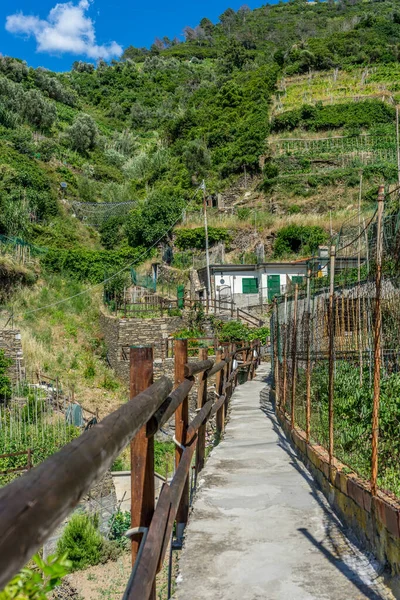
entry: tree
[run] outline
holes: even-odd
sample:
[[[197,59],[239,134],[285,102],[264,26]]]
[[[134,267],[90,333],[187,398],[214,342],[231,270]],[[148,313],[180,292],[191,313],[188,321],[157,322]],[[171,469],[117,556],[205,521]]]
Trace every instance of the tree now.
[[[25,106],[24,111],[24,116],[30,124],[39,129],[47,130],[51,128],[57,117],[57,111],[55,105],[45,100],[42,94],[37,90],[29,90],[25,95],[24,102]]]
[[[236,68],[240,70],[248,59],[248,54],[241,43],[238,42],[234,39],[230,39],[223,48],[220,57],[220,63],[222,70],[226,73],[230,73]]]
[[[166,187],[154,191],[150,194],[144,206],[133,210],[128,217],[126,224],[125,231],[129,245],[133,247],[142,246],[148,247],[165,237],[176,222],[180,219],[184,206],[184,202],[173,188]]]
[[[94,148],[97,142],[98,132],[97,126],[94,120],[90,115],[84,114],[79,114],[75,119],[73,124],[69,130],[69,136],[72,147],[82,153],[86,153]]]
[[[72,66],[72,70],[78,72],[94,73],[95,69],[94,64],[81,61],[75,61]]]
[[[194,140],[188,143],[184,151],[184,159],[189,172],[192,174],[198,174],[196,175],[204,174],[205,170],[210,166],[211,160],[210,153],[206,145],[203,141],[199,140]]]

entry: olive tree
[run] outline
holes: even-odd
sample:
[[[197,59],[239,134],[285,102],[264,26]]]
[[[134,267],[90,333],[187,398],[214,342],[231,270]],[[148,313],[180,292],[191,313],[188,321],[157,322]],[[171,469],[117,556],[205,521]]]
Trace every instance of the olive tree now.
[[[69,138],[73,148],[82,153],[86,153],[91,150],[96,146],[98,135],[98,131],[97,126],[94,120],[90,115],[84,114],[78,114],[69,130]]]

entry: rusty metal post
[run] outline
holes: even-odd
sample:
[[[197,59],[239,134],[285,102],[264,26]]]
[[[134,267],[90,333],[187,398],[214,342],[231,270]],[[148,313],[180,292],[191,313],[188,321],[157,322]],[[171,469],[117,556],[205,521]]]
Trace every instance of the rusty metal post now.
[[[291,409],[291,429],[293,430],[295,426],[295,406],[296,390],[297,360],[297,320],[298,298],[298,284],[296,284],[295,287],[294,303],[293,314],[293,322],[292,345],[292,386]]]
[[[310,341],[311,315],[311,300],[310,293],[311,273],[311,269],[309,269],[307,275],[306,322],[306,440],[308,444],[310,440],[311,405],[311,354],[310,349],[311,345]]]
[[[186,397],[175,412],[175,439],[177,443],[175,454],[175,463],[177,468],[181,460],[184,447],[186,443],[186,434],[189,422],[189,414],[188,397]],[[188,344],[187,339],[176,339],[174,344],[175,350],[175,388],[184,381],[185,377],[184,373],[185,369],[185,365],[188,361]],[[177,529],[177,537],[180,541],[183,536],[183,531],[188,519],[189,505],[189,477],[187,477],[184,488],[180,504],[176,515]]]
[[[224,426],[225,412],[225,407],[223,403],[221,407],[216,414],[216,431],[217,435],[221,435],[223,431]],[[224,381],[223,380],[224,371],[223,369],[216,373],[216,391],[217,399],[222,393],[223,385]],[[216,363],[221,362],[223,353],[222,348],[219,348],[216,353]]]
[[[204,468],[206,438],[206,423],[198,429],[198,438],[196,450],[196,475]],[[199,374],[197,404],[197,408],[200,409],[207,403],[207,372],[205,371]],[[200,348],[199,353],[199,361],[207,360],[208,356],[208,348]]]
[[[379,412],[380,398],[381,362],[381,321],[382,321],[381,308],[382,261],[383,245],[382,225],[384,206],[384,187],[382,184],[379,189],[378,198],[377,231],[376,266],[376,286],[374,340],[374,365],[372,431],[371,479],[371,494],[376,497],[377,491],[378,461]]]
[[[274,301],[273,316],[273,360],[274,374],[275,400],[275,404],[279,409],[280,403],[280,392],[279,371],[279,367],[278,360],[279,362],[278,343],[278,318],[279,318],[277,306],[277,301],[275,297]],[[247,354],[246,359],[247,361]]]
[[[143,426],[131,443],[131,528],[149,527],[154,511],[155,492],[154,487],[154,437],[146,437],[146,426]],[[149,346],[131,346],[130,351],[130,398],[132,399],[153,384],[153,348]],[[135,562],[140,545],[142,534],[136,534],[131,538],[132,564]]]
[[[329,465],[332,466],[334,449],[334,284],[335,270],[336,248],[332,245],[330,249],[330,281],[329,304],[328,324],[329,344],[329,372],[328,395],[329,427]]]

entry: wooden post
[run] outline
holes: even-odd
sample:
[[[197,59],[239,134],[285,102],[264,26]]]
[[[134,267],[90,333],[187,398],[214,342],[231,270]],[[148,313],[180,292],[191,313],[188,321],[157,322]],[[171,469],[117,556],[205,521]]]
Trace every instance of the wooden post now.
[[[330,249],[330,282],[329,305],[328,325],[329,343],[329,376],[328,399],[329,421],[329,465],[332,466],[334,449],[334,284],[335,268],[336,248],[332,245]]]
[[[181,446],[185,446],[186,442],[186,433],[189,422],[189,413],[188,398],[187,396],[175,412],[175,439]],[[184,381],[185,377],[184,375],[185,365],[188,361],[188,344],[187,339],[175,339],[175,388]],[[180,504],[176,515],[177,529],[177,537],[180,541],[183,536],[183,531],[188,519],[189,505],[189,478],[187,476]],[[182,457],[183,451],[182,447],[176,446],[175,457],[175,463],[177,468]]]
[[[294,303],[293,314],[293,323],[292,346],[292,387],[291,410],[291,429],[293,430],[295,426],[295,409],[296,387],[297,363],[297,325],[298,291],[298,284],[296,284],[295,287]]]
[[[198,438],[196,450],[196,475],[204,468],[206,436],[206,425],[204,424],[198,429]],[[200,409],[207,403],[207,372],[205,371],[199,374],[197,408]],[[199,361],[207,360],[208,356],[208,348],[200,348],[199,353]]]
[[[231,388],[227,387],[225,393],[226,398],[225,399],[225,403],[224,418],[225,420],[228,412],[228,410],[229,402],[231,394]],[[224,381],[227,382],[229,378],[231,370],[231,360],[225,365],[224,370]],[[225,357],[227,357],[231,352],[232,344],[230,343],[226,346]]]
[[[310,440],[311,403],[311,345],[310,341],[311,315],[310,281],[311,279],[311,271],[309,268],[307,275],[307,283],[306,328],[306,440],[308,444]]]
[[[224,403],[216,414],[216,429],[217,435],[221,435],[223,431],[224,425],[225,413],[224,415],[225,409]],[[222,394],[224,370],[223,369],[216,373],[216,391],[217,399]],[[216,363],[221,362],[222,358],[222,352],[223,354],[222,348],[219,348],[216,353]]]
[[[154,487],[154,437],[146,437],[146,426],[143,426],[131,443],[131,527],[149,527],[154,511],[155,492]],[[153,384],[153,348],[149,346],[131,346],[130,351],[130,398],[132,399]],[[131,538],[132,566],[135,562],[143,534],[136,534]],[[151,598],[151,600],[155,599],[155,586]]]
[[[31,448],[28,448],[27,453],[27,470],[29,471],[32,467],[32,461],[31,454],[32,452]]]
[[[376,280],[375,285],[376,289],[375,308],[374,345],[374,372],[372,430],[371,480],[371,492],[374,497],[377,493],[378,459],[379,414],[380,394],[381,362],[381,323],[382,319],[381,312],[381,291],[382,269],[383,236],[382,225],[384,206],[384,187],[382,184],[379,189],[378,198],[377,231],[376,264]]]
[[[283,409],[283,413],[287,412],[286,411],[287,384],[287,351],[288,343],[287,345],[288,337],[287,314],[287,294],[285,294],[284,307],[284,327],[283,350],[283,356],[282,360],[283,364],[283,389],[282,400],[280,404],[281,411]]]

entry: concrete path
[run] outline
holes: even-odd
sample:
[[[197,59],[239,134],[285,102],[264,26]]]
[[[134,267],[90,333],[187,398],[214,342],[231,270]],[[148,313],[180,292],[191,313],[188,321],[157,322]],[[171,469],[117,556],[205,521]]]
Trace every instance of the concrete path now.
[[[278,426],[268,399],[266,384],[268,366],[263,364],[258,371],[256,380],[237,388],[232,400],[232,408],[224,439],[212,452],[204,469],[187,530],[177,583],[176,600],[353,600],[368,598],[374,600],[394,598],[383,585],[373,565],[345,535],[340,523],[313,482],[312,478],[295,456]]]

